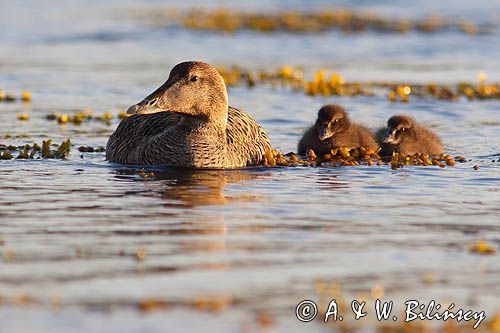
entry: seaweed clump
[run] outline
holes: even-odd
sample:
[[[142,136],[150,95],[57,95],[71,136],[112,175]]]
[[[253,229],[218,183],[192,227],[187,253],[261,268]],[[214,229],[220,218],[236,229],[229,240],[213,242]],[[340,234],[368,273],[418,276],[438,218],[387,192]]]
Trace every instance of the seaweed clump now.
[[[0,102],[15,102],[19,100],[19,101],[26,102],[26,103],[31,101],[31,94],[30,92],[26,90],[22,92],[20,97],[19,98],[12,94],[10,94],[3,90],[0,90]]]
[[[494,254],[497,252],[495,247],[494,247],[483,240],[478,240],[473,244],[468,247],[469,252],[473,253],[491,255],[489,254]]]
[[[99,146],[95,147],[89,146],[80,146],[79,148],[78,146],[78,151],[81,152],[93,153],[96,152],[105,152],[105,147]]]
[[[23,145],[19,146],[9,145],[0,144],[0,160],[19,159],[66,159],[68,156],[70,151],[71,143],[70,139],[65,140],[60,144],[52,143],[51,139],[42,141],[41,146],[36,143],[32,145],[28,144]],[[17,152],[17,156],[15,156],[11,153]],[[55,150],[50,148],[52,147],[56,148]]]
[[[422,33],[434,33],[442,31],[451,31],[468,34],[479,34],[489,32],[491,27],[485,23],[481,25],[461,19],[447,18],[437,15],[431,15],[421,19],[415,19],[384,16],[372,13],[346,9],[330,9],[318,11],[296,11],[292,10],[268,13],[260,12],[245,12],[228,10],[224,8],[216,8],[211,10],[205,9],[194,9],[186,11],[158,10],[158,9],[138,11],[134,11],[133,15],[148,23],[157,26],[180,26],[187,29],[203,30],[216,32],[231,33],[242,30],[249,30],[264,33],[282,32],[295,33],[317,33],[332,30],[336,30],[346,33],[359,33],[369,31],[373,31],[381,33],[405,33],[411,31]]]
[[[93,115],[92,110],[86,109],[87,110],[80,111],[72,115],[53,113],[46,116],[46,119],[51,120],[57,121],[59,124],[63,125],[69,123],[76,125],[81,125],[84,121],[88,121],[92,120],[102,122],[109,126],[111,124],[111,120],[115,117],[108,111],[100,115]],[[125,116],[125,112],[119,112],[117,117],[122,120]]]
[[[394,170],[407,166],[438,166],[442,168],[455,166],[456,161],[462,163],[466,161],[461,155],[454,158],[449,155],[444,154],[437,156],[431,156],[427,154],[418,153],[413,155],[405,155],[394,152],[392,156],[386,157],[379,157],[380,147],[377,151],[363,147],[356,148],[342,147],[341,148],[333,149],[328,153],[323,155],[318,155],[310,148],[305,156],[300,156],[292,152],[285,154],[274,149],[266,153],[261,161],[260,165],[268,167],[273,167],[282,166],[286,167],[293,166],[312,166],[331,167],[354,166],[362,165],[369,166],[378,165],[376,166],[388,165]]]
[[[261,165],[270,167],[281,166],[315,166],[336,167],[340,166],[373,165],[381,161],[377,153],[371,149],[367,149],[363,147],[357,148],[352,148],[344,147],[337,149],[332,149],[330,153],[318,156],[312,149],[308,150],[307,155],[302,157],[292,152],[285,155],[282,153],[274,149],[266,153],[263,158]]]
[[[405,166],[438,166],[442,168],[448,166],[452,167],[455,166],[455,160],[462,162],[463,158],[460,156],[455,157],[455,159],[449,155],[443,154],[438,156],[434,156],[426,154],[418,153],[411,155],[406,155],[394,152],[388,164],[390,164],[392,169],[396,169],[401,168]]]
[[[269,85],[273,87],[282,87],[304,92],[307,96],[376,96],[381,91],[385,92],[389,101],[408,103],[412,96],[442,100],[455,101],[462,97],[469,100],[500,99],[500,83],[486,83],[486,74],[480,72],[477,83],[460,82],[453,85],[431,83],[423,84],[413,84],[406,82],[368,81],[348,81],[337,72],[327,73],[323,68],[313,73],[311,80],[306,80],[303,69],[290,66],[284,66],[272,71],[253,71],[245,70],[237,66],[228,67],[219,65],[217,69],[228,87],[244,86],[251,88],[260,85]]]
[[[329,96],[335,95],[342,96],[355,96],[359,95],[366,96],[372,96],[375,94],[366,88],[359,82],[346,82],[343,77],[334,72],[327,77],[326,79],[324,70],[320,70],[314,74],[314,77],[312,81],[308,81],[304,83],[304,90],[307,95],[312,96],[316,95]]]

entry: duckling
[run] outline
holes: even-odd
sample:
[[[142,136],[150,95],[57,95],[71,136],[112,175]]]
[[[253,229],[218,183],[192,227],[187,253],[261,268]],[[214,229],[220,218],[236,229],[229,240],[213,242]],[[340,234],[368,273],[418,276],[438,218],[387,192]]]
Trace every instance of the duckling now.
[[[202,62],[191,61],[178,64],[172,69],[166,82],[142,101],[128,109],[126,115],[107,142],[106,158],[110,161],[120,163],[146,165],[162,165],[174,167],[221,169],[228,168],[237,168],[256,165],[261,161],[265,153],[271,149],[270,141],[265,131],[245,111],[228,106],[228,98],[225,84],[222,77],[213,66]]]
[[[331,149],[342,147],[348,147],[353,148],[364,147],[376,151],[378,147],[370,131],[365,127],[351,121],[346,111],[341,106],[334,104],[324,105],[319,111],[317,120],[315,124],[308,129],[304,134],[298,145],[298,153],[304,155],[308,149],[312,149],[317,154],[323,155],[330,152]]]
[[[443,152],[442,144],[438,136],[431,130],[417,123],[413,118],[403,115],[395,115],[388,120],[386,129],[380,129],[377,133],[377,139],[383,147],[390,143],[393,149],[386,149],[384,152],[385,156],[392,155],[392,150],[407,155],[412,155],[418,153],[433,155],[441,155]]]
[[[383,142],[385,138],[389,135],[389,129],[386,127],[381,127],[377,129],[376,129],[374,133],[374,137],[380,148],[380,150],[378,153],[379,156],[382,157],[392,156],[393,151],[393,147],[392,144]]]

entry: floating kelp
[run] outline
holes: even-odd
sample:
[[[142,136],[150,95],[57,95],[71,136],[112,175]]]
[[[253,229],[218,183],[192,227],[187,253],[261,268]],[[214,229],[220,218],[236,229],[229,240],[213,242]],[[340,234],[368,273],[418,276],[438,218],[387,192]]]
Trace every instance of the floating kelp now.
[[[52,144],[52,140],[51,139],[43,141],[41,146],[36,143],[32,145],[28,144],[17,146],[0,144],[0,159],[5,160],[16,158],[17,159],[38,159],[42,158],[57,159],[65,159],[69,155],[71,143],[70,139],[64,140],[60,145],[56,144]],[[17,152],[17,156],[15,156],[11,153]],[[57,148],[56,150],[52,150],[51,147]]]
[[[155,177],[156,174],[153,172],[147,172],[146,170],[142,169],[138,171],[137,170],[137,174],[142,178],[147,179],[145,178],[150,178]]]
[[[22,120],[26,121],[29,120],[29,117],[27,113],[26,112],[24,113],[17,113],[16,116],[18,120]]]
[[[481,240],[477,241],[468,247],[469,252],[480,254],[494,254],[497,252],[496,248],[489,244],[485,241]]]
[[[456,156],[455,159],[449,155],[444,154],[437,156],[433,156],[426,154],[417,153],[413,155],[406,155],[394,152],[389,163],[392,169],[396,169],[400,168],[404,166],[428,166],[432,165],[437,166],[443,168],[447,166],[455,166],[455,160],[462,162],[463,158],[460,156]]]
[[[344,96],[355,96],[359,95],[370,96],[374,96],[373,92],[363,88],[361,83],[357,82],[346,82],[343,77],[334,72],[327,77],[325,75],[325,71],[321,70],[314,74],[314,77],[312,81],[305,82],[303,87],[306,94],[310,96],[318,95],[329,96],[335,95]]]
[[[345,78],[336,72],[328,73],[324,70],[315,71],[312,76],[312,80],[306,80],[303,69],[289,66],[283,66],[274,71],[248,71],[236,66],[230,67],[218,66],[217,69],[223,78],[227,86],[231,87],[244,85],[250,88],[259,85],[269,85],[273,87],[282,87],[289,88],[295,91],[301,91],[310,96],[375,96],[384,90],[390,102],[408,102],[411,96],[453,101],[463,97],[470,100],[479,99],[500,99],[500,83],[487,84],[485,73],[480,73],[476,84],[460,82],[454,85],[448,85],[432,83],[424,84],[412,84],[404,82],[371,81],[367,82],[357,81],[347,82]]]
[[[441,100],[457,100],[461,97],[465,97],[469,100],[480,99],[500,99],[500,84],[490,84],[486,83],[486,74],[481,72],[478,76],[478,83],[476,84],[461,82],[454,85],[441,85],[433,83],[430,83],[422,85],[415,85],[399,84],[392,87],[389,94],[393,94],[392,98],[388,94],[389,100],[394,101],[398,98],[401,102],[407,102],[410,95],[421,97],[430,97]]]
[[[80,146],[79,148],[78,146],[78,151],[81,152],[87,152],[91,153],[98,152],[105,152],[105,147],[99,146],[95,147],[89,146]]]
[[[274,87],[278,86],[287,87],[297,90],[302,90],[304,85],[303,70],[300,68],[296,68],[289,66],[283,66],[274,71],[261,71],[253,72],[242,69],[236,65],[228,68],[224,66],[217,66],[216,68],[223,78],[227,86],[234,86],[245,85],[250,88],[258,85],[267,84]]]
[[[160,299],[144,299],[146,300],[139,301],[136,306],[139,311],[142,312],[150,312],[154,311],[163,310],[167,308],[168,307],[168,303],[164,300]]]
[[[447,166],[451,167],[455,165],[455,160],[462,163],[466,161],[461,155],[454,158],[449,155],[444,154],[437,156],[432,156],[425,154],[418,153],[413,155],[404,155],[397,153],[393,153],[392,157],[384,157],[382,158],[378,155],[380,148],[376,151],[362,147],[357,148],[341,147],[342,148],[332,149],[329,154],[318,155],[311,149],[307,150],[307,155],[300,157],[292,152],[285,155],[274,149],[266,153],[261,161],[261,165],[269,167],[284,166],[313,166],[330,167],[353,166],[364,165],[368,166],[379,165],[389,165],[393,169],[397,169],[406,166],[438,166],[442,168]]]
[[[30,134],[28,133],[16,134],[14,135],[8,132],[4,135],[4,139],[17,138],[15,139],[24,138],[29,138],[30,136]]]
[[[3,90],[0,90],[0,102],[14,102],[18,100],[22,101],[23,102],[29,102],[31,99],[31,93],[28,91],[24,90],[19,98],[18,98],[14,95],[8,93]]]
[[[344,148],[334,149],[328,154],[319,156],[311,149],[308,150],[307,155],[302,158],[292,152],[285,155],[277,150],[268,151],[263,158],[261,164],[268,167],[281,166],[347,166],[364,164],[371,165],[380,160],[380,157],[372,150],[368,150],[362,147],[353,149],[345,147]]]
[[[1,90],[0,91],[0,102],[12,102],[16,101],[16,97],[10,94],[7,94],[5,91]]]
[[[314,33],[332,30],[337,30],[347,33],[358,33],[368,31],[374,31],[384,33],[405,33],[409,31],[414,31],[422,33],[433,33],[443,31],[452,31],[469,34],[490,33],[491,27],[487,25],[480,25],[461,19],[447,18],[437,15],[432,15],[422,19],[412,19],[382,16],[377,14],[346,9],[335,9],[316,11],[289,11],[265,13],[255,13],[233,11],[222,8],[214,9],[196,9],[185,11],[175,11],[167,9],[163,10],[156,8],[149,10],[134,10],[131,15],[153,26],[178,26],[189,29],[203,30],[229,33],[241,30],[250,30],[265,33],[279,32],[300,33]]]
[[[80,111],[75,114],[71,115],[54,113],[46,116],[46,119],[50,120],[54,120],[63,125],[69,123],[76,125],[81,125],[85,121],[93,120],[102,122],[109,126],[114,116],[108,111],[101,115],[95,115],[94,117],[92,110],[86,109],[87,110]],[[125,116],[125,112],[119,112],[117,116],[119,119],[123,119]]]

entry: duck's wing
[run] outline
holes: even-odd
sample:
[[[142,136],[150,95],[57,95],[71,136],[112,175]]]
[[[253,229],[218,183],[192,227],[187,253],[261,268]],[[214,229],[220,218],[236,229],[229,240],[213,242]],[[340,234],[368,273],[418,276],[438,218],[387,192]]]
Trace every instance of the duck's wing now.
[[[115,131],[110,137],[107,144],[106,153],[106,159],[113,162],[131,164],[139,164],[138,160],[140,147],[150,138],[158,134],[168,128],[177,125],[181,117],[174,113],[163,112],[147,115],[136,115],[124,118],[120,123]]]
[[[257,165],[261,162],[263,157],[266,152],[272,149],[269,138],[263,128],[251,117],[244,111],[233,107],[229,107],[228,114],[228,121],[226,130],[228,161],[229,167],[241,167]]]

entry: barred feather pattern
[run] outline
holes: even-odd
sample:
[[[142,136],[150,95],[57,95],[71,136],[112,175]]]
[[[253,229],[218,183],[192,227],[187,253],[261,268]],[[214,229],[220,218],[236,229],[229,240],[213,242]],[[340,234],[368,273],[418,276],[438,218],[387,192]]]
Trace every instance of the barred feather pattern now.
[[[256,165],[260,162],[267,151],[271,150],[271,146],[268,136],[255,120],[242,110],[229,107],[227,125],[224,133],[209,127],[188,128],[179,124],[181,117],[175,113],[161,112],[148,115],[136,115],[123,119],[115,131],[110,137],[107,144],[106,157],[109,161],[120,163],[136,165],[163,165],[175,167],[224,169],[225,168],[238,168]]]

